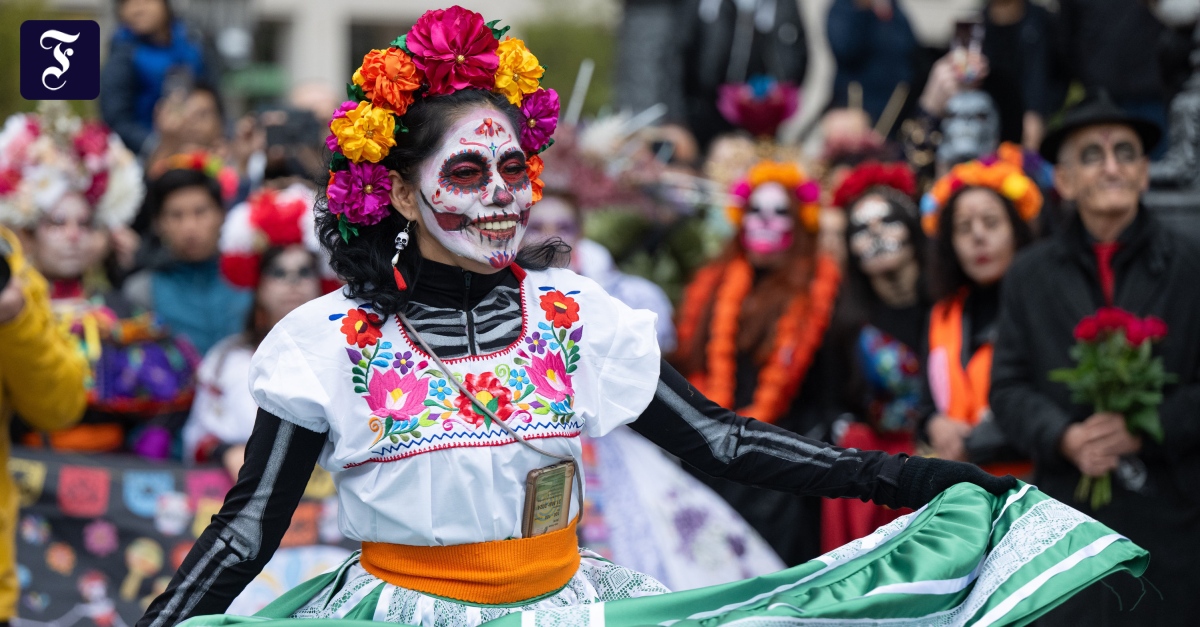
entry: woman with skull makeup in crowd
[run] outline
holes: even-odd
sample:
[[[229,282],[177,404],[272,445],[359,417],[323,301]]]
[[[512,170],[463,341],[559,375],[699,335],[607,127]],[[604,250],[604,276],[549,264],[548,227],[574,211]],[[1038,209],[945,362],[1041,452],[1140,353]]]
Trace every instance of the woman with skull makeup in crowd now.
[[[996,475],[1028,476],[1031,464],[1012,448],[993,421],[988,398],[1001,283],[1017,252],[1035,239],[1032,226],[1042,210],[1043,198],[1039,187],[1023,170],[1020,148],[1006,143],[998,154],[956,166],[937,182],[922,200],[922,224],[933,243],[931,251],[931,292],[937,301],[930,315],[926,363],[928,399],[919,434],[929,444],[939,458],[973,462]]]
[[[138,238],[126,227],[134,217],[145,191],[140,166],[114,133],[97,121],[84,121],[70,113],[62,103],[45,103],[35,113],[14,115],[7,120],[0,138],[0,222],[19,233],[32,264],[50,281],[50,299],[60,326],[72,334],[77,348],[88,364],[88,408],[81,425],[46,435],[18,427],[17,441],[29,446],[47,446],[56,450],[86,453],[128,451],[156,460],[172,455],[172,434],[182,421],[193,396],[192,376],[200,357],[187,341],[172,335],[149,314],[135,315],[135,308],[111,288],[105,266],[111,255],[133,257]]]
[[[521,248],[530,209],[541,193],[539,153],[549,145],[558,111],[556,94],[539,86],[543,69],[522,42],[476,13],[453,7],[426,12],[406,35],[366,55],[331,123],[330,183],[316,213],[318,234],[346,288],[301,305],[272,328],[251,360],[249,384],[259,410],[237,483],[168,586],[137,624],[156,627],[223,611],[277,549],[316,462],[330,472],[337,487],[341,532],[363,544],[343,565],[296,588],[259,613],[266,618],[360,619],[415,624],[539,623],[616,625],[707,617],[714,623],[803,604],[805,616],[889,616],[896,601],[866,593],[884,579],[905,581],[976,568],[993,540],[987,530],[1005,492],[1017,509],[1047,500],[965,463],[836,448],[736,414],[708,400],[660,358],[652,313],[630,309],[571,271],[551,266],[564,248],[555,242]],[[865,498],[896,507],[938,503],[925,513],[799,570],[674,595],[648,576],[615,565],[578,546],[580,432],[600,437],[623,423],[704,472],[796,494]],[[1102,573],[1125,566],[1140,554],[1126,541],[1088,562]],[[762,199],[779,216],[791,211],[790,188],[781,185]],[[819,594],[835,581],[847,587],[845,598],[868,598],[852,608]],[[235,624],[240,619],[209,615],[191,625]],[[1070,589],[1028,602],[1036,613]],[[953,526],[978,532],[956,530],[953,550],[937,545]]]
[[[830,366],[842,372],[839,403],[841,419],[835,424],[833,441],[841,447],[884,450],[893,453],[915,454],[914,430],[921,415],[923,382],[921,363],[929,305],[923,279],[925,240],[915,199],[915,177],[907,165],[867,162],[852,170],[833,193],[833,205],[842,208],[846,216],[845,246],[847,253],[846,273],[828,342],[837,350]],[[902,511],[842,500],[826,500],[822,509],[822,548],[827,551],[898,517]]]

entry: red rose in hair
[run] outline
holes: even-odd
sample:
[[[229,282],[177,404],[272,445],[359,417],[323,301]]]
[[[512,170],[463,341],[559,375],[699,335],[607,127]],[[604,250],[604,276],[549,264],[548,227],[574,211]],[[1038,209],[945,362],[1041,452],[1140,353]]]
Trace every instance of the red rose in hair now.
[[[1089,342],[1095,340],[1099,336],[1100,328],[1094,316],[1089,316],[1080,321],[1074,330],[1074,338],[1079,341]]]
[[[915,177],[907,165],[902,163],[884,164],[872,161],[863,164],[853,170],[835,191],[833,202],[834,207],[846,208],[873,187],[890,187],[911,198],[916,192]]]

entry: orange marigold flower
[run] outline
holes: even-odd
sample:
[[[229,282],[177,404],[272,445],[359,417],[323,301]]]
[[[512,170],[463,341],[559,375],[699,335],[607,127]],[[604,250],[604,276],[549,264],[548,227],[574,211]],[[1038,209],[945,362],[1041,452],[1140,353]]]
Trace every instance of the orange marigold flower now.
[[[374,106],[390,108],[397,115],[404,115],[414,99],[413,93],[421,87],[424,76],[405,52],[398,48],[372,50],[365,55],[361,66],[353,75],[353,82],[361,87]]]
[[[527,170],[532,189],[532,199],[534,203],[540,201],[543,196],[543,191],[545,185],[540,176],[544,170],[544,163],[540,155],[533,155],[527,158]]]

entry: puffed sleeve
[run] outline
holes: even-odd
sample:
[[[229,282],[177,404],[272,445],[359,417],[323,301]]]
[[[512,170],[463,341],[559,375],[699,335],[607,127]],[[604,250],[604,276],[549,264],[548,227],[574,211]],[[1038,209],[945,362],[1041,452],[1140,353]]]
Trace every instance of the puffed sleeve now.
[[[315,370],[309,356],[299,346],[285,324],[280,323],[264,339],[252,358],[249,376],[250,391],[258,407],[275,416],[309,430],[321,433],[329,431],[330,427],[327,409],[330,405],[330,397]]]
[[[581,382],[577,389],[576,406],[587,417],[586,430],[591,437],[600,437],[618,427],[634,421],[646,408],[654,397],[658,379],[661,354],[657,341],[655,313],[645,310],[635,310],[604,293],[601,302],[592,304],[597,309],[588,316],[588,333],[595,332],[593,337],[585,338],[582,349],[585,367],[590,371],[575,379]]]

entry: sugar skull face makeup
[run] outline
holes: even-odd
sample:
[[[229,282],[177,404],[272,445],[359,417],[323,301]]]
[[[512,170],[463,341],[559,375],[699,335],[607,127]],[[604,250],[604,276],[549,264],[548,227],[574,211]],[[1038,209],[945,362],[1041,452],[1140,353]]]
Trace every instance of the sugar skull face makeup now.
[[[507,117],[495,109],[479,107],[462,116],[460,123],[446,134],[442,146],[422,167],[418,203],[425,228],[447,249],[454,254],[500,269],[513,262],[528,223],[533,193],[526,166],[526,157]]]
[[[873,195],[865,198],[854,206],[849,217],[850,251],[865,274],[872,275],[890,271],[907,261],[911,255],[910,248],[910,236],[907,228],[897,213],[889,203],[879,196]]]
[[[742,242],[747,251],[759,255],[771,255],[785,251],[792,245],[794,235],[795,223],[792,206],[793,197],[780,183],[768,182],[757,186],[749,196],[743,220]]]

